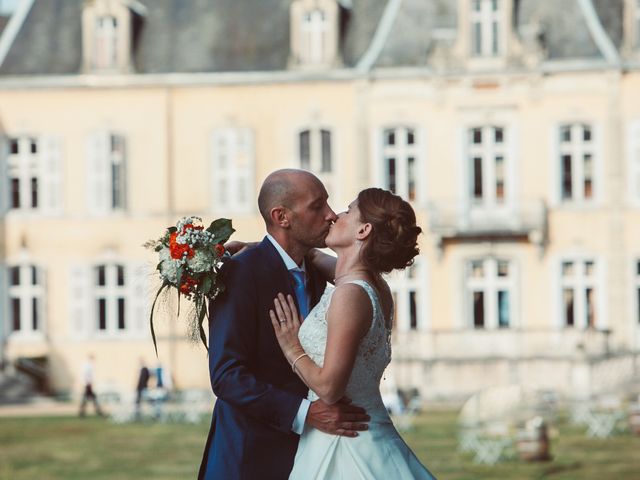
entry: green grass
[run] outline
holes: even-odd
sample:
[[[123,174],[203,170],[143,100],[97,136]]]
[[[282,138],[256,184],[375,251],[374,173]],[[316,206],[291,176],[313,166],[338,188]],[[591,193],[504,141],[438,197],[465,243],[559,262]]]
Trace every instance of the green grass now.
[[[0,480],[8,480],[161,479],[195,478],[209,424],[191,425],[140,423],[117,425],[100,418],[47,417],[43,418],[0,418]],[[445,411],[428,413],[417,417],[414,430],[404,433],[403,437],[421,459],[440,480],[522,479],[587,480],[640,479],[640,437],[633,437],[628,433],[603,440],[591,439],[585,436],[584,429],[561,423],[551,445],[553,460],[549,462],[529,464],[513,459],[491,466],[475,465],[471,455],[458,453],[456,441],[455,412]]]

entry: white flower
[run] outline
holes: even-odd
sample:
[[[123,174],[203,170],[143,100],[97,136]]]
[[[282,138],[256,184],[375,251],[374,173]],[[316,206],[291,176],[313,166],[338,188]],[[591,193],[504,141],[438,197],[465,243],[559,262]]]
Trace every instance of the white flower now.
[[[171,283],[175,285],[178,281],[178,271],[177,273],[178,266],[178,262],[174,261],[171,256],[168,248],[164,248],[159,252],[160,264],[160,273],[162,277]]]
[[[190,270],[194,273],[199,273],[209,271],[213,267],[214,263],[214,255],[212,251],[208,249],[196,249],[193,257],[187,261],[187,265]]]

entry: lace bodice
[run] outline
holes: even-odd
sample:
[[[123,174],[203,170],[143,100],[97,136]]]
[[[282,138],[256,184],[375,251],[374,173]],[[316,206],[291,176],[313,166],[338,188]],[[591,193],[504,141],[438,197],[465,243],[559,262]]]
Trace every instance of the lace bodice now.
[[[380,393],[379,386],[383,373],[391,358],[390,332],[386,326],[383,312],[376,292],[367,282],[359,280],[349,282],[361,286],[367,293],[371,300],[373,308],[373,315],[370,328],[361,341],[352,372],[346,390],[346,394],[356,405],[364,407],[374,420],[379,416],[387,417]],[[299,333],[299,339],[305,351],[317,365],[323,367],[327,338],[327,313],[335,287],[329,287],[324,293],[318,304],[311,311],[301,326]],[[308,398],[313,401],[319,398],[311,389]],[[343,321],[350,321],[346,317]]]

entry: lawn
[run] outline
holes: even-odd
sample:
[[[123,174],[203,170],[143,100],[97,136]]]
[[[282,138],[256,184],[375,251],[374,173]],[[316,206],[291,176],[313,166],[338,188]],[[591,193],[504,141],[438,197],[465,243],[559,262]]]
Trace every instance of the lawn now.
[[[162,479],[195,478],[209,424],[187,425],[150,423],[117,425],[100,418],[47,417],[43,418],[0,418],[0,480],[9,480]],[[475,465],[470,455],[458,453],[456,446],[455,411],[425,413],[416,419],[414,430],[403,435],[409,445],[440,480],[515,479],[599,480],[640,478],[640,437],[633,437],[628,433],[603,440],[586,438],[583,428],[561,423],[552,441],[553,462],[526,464],[513,459],[494,466]]]

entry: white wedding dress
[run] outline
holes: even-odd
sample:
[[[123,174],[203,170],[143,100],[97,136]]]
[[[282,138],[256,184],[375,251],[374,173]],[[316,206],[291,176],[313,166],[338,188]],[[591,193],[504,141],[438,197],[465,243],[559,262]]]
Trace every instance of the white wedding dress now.
[[[365,408],[371,418],[368,431],[359,432],[359,437],[353,438],[327,434],[306,426],[301,436],[290,479],[299,480],[335,480],[380,479],[389,480],[436,479],[433,475],[422,465],[395,429],[383,403],[379,387],[381,377],[391,358],[390,331],[386,327],[383,313],[375,291],[367,282],[357,280],[349,283],[359,284],[368,294],[373,304],[373,316],[370,329],[362,339],[345,395],[352,399],[353,404]],[[305,351],[317,365],[323,366],[327,335],[326,315],[334,288],[326,289],[321,299],[302,324],[299,333],[299,338]],[[317,400],[318,396],[310,389],[308,397],[311,401]]]

